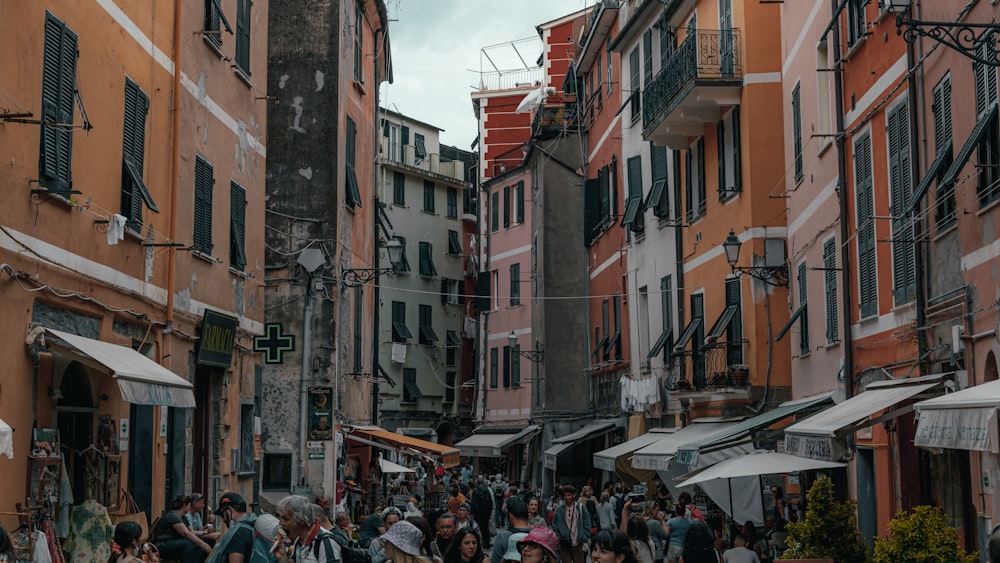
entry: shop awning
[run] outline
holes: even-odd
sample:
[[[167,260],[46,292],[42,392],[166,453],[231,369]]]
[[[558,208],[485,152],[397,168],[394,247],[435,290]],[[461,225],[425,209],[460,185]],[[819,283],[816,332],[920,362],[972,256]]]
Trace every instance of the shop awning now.
[[[679,477],[683,480],[677,487],[684,487],[719,479],[730,479],[740,477],[777,474],[786,474],[809,470],[845,467],[846,463],[816,460],[765,450],[757,450],[737,456],[731,457],[717,463]]]
[[[632,466],[638,469],[661,470],[661,471],[669,469],[671,461],[679,448],[688,443],[714,434],[731,427],[740,422],[743,418],[731,418],[709,417],[694,420],[691,424],[672,433],[663,435],[660,439],[645,447],[635,451],[632,461]]]
[[[647,433],[639,436],[633,439],[593,454],[593,464],[595,468],[610,471],[615,471],[615,464],[618,459],[624,456],[628,456],[634,452],[659,440],[666,434],[676,432],[677,428],[654,428]]]
[[[390,473],[394,474],[399,473],[414,473],[414,470],[385,459],[380,458],[379,461],[380,470],[384,473]]]
[[[992,381],[956,392],[923,401],[915,404],[918,420],[914,443],[920,447],[955,449],[1000,453],[1000,439],[998,439],[998,408],[1000,408],[1000,381]]]
[[[400,449],[409,449],[439,458],[446,468],[460,465],[460,455],[458,449],[389,431],[378,427],[365,426],[348,428],[347,438],[359,442],[377,445],[381,444]]]
[[[578,430],[572,433],[552,439],[553,445],[543,453],[543,467],[550,469],[555,469],[557,465],[558,456],[579,442],[588,439],[604,434],[619,426],[618,420],[600,420],[589,424]]]
[[[0,454],[6,455],[9,459],[13,460],[13,428],[1,419],[0,420]]]
[[[899,403],[915,397],[941,384],[942,374],[916,378],[882,381],[869,384],[864,392],[785,428],[785,452],[802,457],[830,461],[837,461],[846,454],[846,445],[840,441],[845,436],[880,421],[894,418],[912,410],[912,406],[899,408],[885,415],[872,419],[872,415],[893,407]]]
[[[462,455],[470,457],[498,457],[502,455],[502,450],[531,438],[541,430],[540,425],[529,425],[519,432],[503,433],[485,433],[475,434],[455,444],[460,451]]]
[[[91,368],[109,373],[117,381],[123,400],[132,404],[145,405],[155,405],[182,408],[195,408],[195,401],[192,383],[135,350],[122,346],[46,328],[44,333],[51,338],[46,338],[46,345],[51,348],[56,348]]]
[[[751,440],[754,432],[808,409],[817,407],[825,403],[833,403],[832,394],[828,393],[823,395],[799,400],[785,402],[774,409],[738,423],[718,432],[684,444],[677,449],[676,460],[680,463],[690,466],[697,466],[700,453],[727,447]]]

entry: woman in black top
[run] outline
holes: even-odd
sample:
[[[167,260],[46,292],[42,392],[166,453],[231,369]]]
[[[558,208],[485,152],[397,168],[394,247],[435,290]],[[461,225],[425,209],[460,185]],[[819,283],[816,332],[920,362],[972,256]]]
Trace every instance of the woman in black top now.
[[[190,508],[191,502],[190,497],[181,495],[171,501],[170,509],[161,516],[151,532],[152,542],[158,549],[161,559],[177,559],[182,561],[200,563],[204,562],[211,549],[209,545],[195,535],[185,523],[183,518]]]

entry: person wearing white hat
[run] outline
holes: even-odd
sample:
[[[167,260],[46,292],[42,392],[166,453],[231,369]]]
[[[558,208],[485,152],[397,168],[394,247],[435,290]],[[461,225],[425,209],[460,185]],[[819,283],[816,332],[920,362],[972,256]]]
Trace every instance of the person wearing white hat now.
[[[421,555],[421,546],[423,538],[423,534],[417,526],[405,520],[396,523],[382,536],[387,563],[430,563],[429,559]]]

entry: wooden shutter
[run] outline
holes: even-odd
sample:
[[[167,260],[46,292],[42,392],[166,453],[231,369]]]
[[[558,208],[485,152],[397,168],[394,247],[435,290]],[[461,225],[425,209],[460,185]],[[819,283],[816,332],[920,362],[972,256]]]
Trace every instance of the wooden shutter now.
[[[867,133],[854,143],[855,188],[857,201],[856,225],[858,244],[859,296],[859,310],[862,318],[877,314],[876,268],[873,189],[871,150],[871,135]]]
[[[503,224],[504,228],[510,228],[511,208],[511,201],[510,186],[504,186],[503,191]]]
[[[595,237],[597,228],[600,221],[600,184],[599,179],[593,178],[591,179],[586,179],[584,183],[584,204],[585,208],[584,221],[584,229],[583,236],[585,245],[589,246]]]
[[[705,212],[706,208],[706,189],[705,166],[705,151],[704,136],[697,141],[697,155],[698,177],[698,182],[697,186],[698,192],[698,214],[699,216]]]
[[[839,340],[839,318],[837,306],[837,290],[836,251],[835,238],[830,238],[823,243],[824,288],[826,312],[826,332],[827,342],[831,343]]]
[[[510,371],[511,351],[511,347],[508,345],[503,347],[503,358],[502,365],[503,387],[508,389],[511,385]]]
[[[904,216],[909,206],[912,189],[911,180],[908,107],[905,101],[891,110],[887,117],[887,136],[889,148],[889,172],[892,219],[893,291],[894,303],[898,305],[909,301],[915,297],[915,267],[914,244],[911,224]]]
[[[808,319],[807,274],[807,267],[806,262],[799,263],[797,275],[799,299],[799,305],[803,312],[799,315],[800,338],[800,355],[808,354],[810,350],[809,335],[808,330],[809,326]]]
[[[732,142],[733,156],[733,182],[732,189],[737,192],[742,190],[742,156],[741,139],[740,106],[735,106],[731,111]]]
[[[488,271],[480,271],[478,274],[476,288],[476,300],[475,305],[478,312],[487,312],[490,308],[491,286],[491,273]]]
[[[668,174],[667,155],[665,147],[653,145],[651,141],[650,145],[651,159],[652,180],[654,186],[659,182],[663,182],[663,186],[660,191],[655,201],[652,200],[648,203],[653,207],[654,215],[660,219],[665,219],[669,217],[669,197],[666,185]]]
[[[720,202],[724,200],[729,196],[727,189],[726,182],[725,142],[725,119],[720,119],[717,124],[717,147],[718,169],[718,194]]]
[[[494,389],[498,387],[498,372],[499,350],[495,347],[490,349],[490,387]]]
[[[499,229],[500,205],[500,191],[496,191],[491,194],[491,207],[490,211],[491,225],[491,230],[496,233]]]
[[[75,79],[78,36],[50,13],[46,12],[42,94],[42,126],[40,154],[40,173],[46,187],[58,191],[67,191],[71,188],[72,130],[65,126],[73,123],[75,95]]]
[[[207,254],[211,253],[213,248],[212,241],[212,207],[214,180],[214,173],[212,165],[199,156],[196,156],[195,173],[194,230],[194,245],[195,249]]]
[[[235,270],[243,271],[246,265],[245,246],[246,200],[246,190],[235,182],[231,182],[231,201],[230,236],[231,240],[230,251],[230,264]]]
[[[524,181],[522,180],[517,183],[515,187],[515,221],[518,223],[524,223],[524,208],[525,204],[524,189]]]
[[[693,151],[690,147],[685,153],[685,215],[686,219],[689,223],[693,220],[695,213],[693,168],[694,164],[694,158]]]
[[[952,133],[951,82],[947,76],[934,90],[933,95],[933,103],[935,142],[935,152],[939,153],[945,150],[951,150]]]
[[[727,365],[743,364],[743,345],[741,291],[740,278],[728,278],[726,281],[726,307],[735,307],[736,311],[731,318],[727,327]]]
[[[141,181],[144,164],[144,139],[148,100],[145,94],[132,80],[126,78],[124,102],[123,145],[123,158],[121,192],[121,213],[128,218],[130,228],[138,231],[142,223],[143,188],[137,184],[133,174]]]
[[[363,369],[362,352],[363,354],[363,334],[362,330],[363,308],[363,288],[360,284],[354,287],[354,315],[353,338],[353,373],[358,374],[362,373]]]
[[[801,115],[801,103],[800,84],[797,82],[792,92],[793,141],[794,170],[796,182],[800,181],[804,176]]]
[[[237,7],[236,38],[236,64],[241,71],[247,76],[251,76],[250,67],[250,50],[251,8],[252,4],[251,0],[237,0]]]

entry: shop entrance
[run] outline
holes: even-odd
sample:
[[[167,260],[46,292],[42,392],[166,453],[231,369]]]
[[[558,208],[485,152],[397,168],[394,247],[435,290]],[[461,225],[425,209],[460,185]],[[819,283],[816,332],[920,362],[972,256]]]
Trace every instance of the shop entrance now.
[[[147,515],[151,515],[152,493],[153,437],[155,427],[153,410],[155,409],[151,406],[131,404],[130,409],[130,435],[129,472],[129,489],[141,511],[145,511]]]
[[[185,459],[184,455],[185,443],[185,431],[187,416],[185,409],[169,408],[167,418],[166,465],[165,498],[169,501],[184,492],[184,471]]]
[[[71,362],[64,371],[58,391],[58,396],[54,392],[56,417],[56,427],[58,428],[67,472],[71,480],[75,503],[78,504],[85,499],[86,473],[85,465],[78,454],[82,452],[94,443],[94,420],[96,409],[89,375],[86,367],[77,362]]]
[[[211,468],[213,456],[212,439],[212,423],[214,412],[212,398],[212,377],[214,370],[204,367],[198,367],[195,372],[194,391],[197,408],[193,410],[192,434],[193,444],[192,491],[196,491],[206,495],[211,494],[210,483]]]

